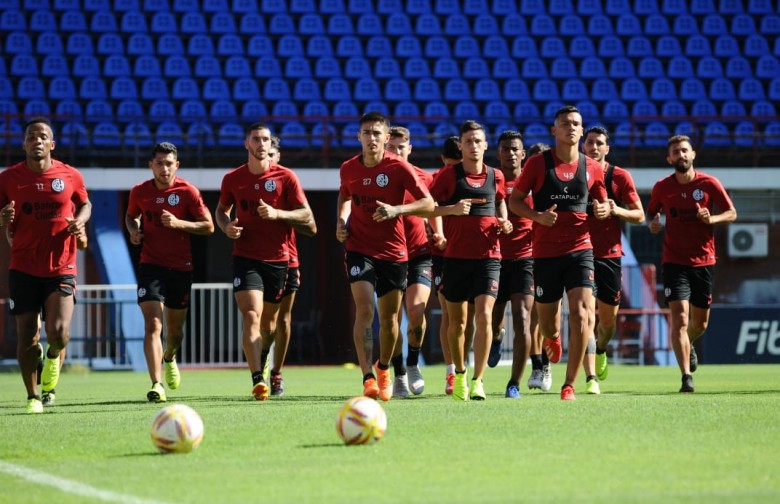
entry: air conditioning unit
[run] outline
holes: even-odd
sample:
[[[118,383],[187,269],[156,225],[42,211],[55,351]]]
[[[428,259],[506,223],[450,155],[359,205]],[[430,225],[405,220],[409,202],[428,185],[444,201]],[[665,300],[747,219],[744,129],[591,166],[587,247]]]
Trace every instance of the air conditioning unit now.
[[[741,223],[739,224],[730,224],[728,230],[728,253],[730,257],[764,257],[768,256],[768,225],[764,223],[749,224]]]

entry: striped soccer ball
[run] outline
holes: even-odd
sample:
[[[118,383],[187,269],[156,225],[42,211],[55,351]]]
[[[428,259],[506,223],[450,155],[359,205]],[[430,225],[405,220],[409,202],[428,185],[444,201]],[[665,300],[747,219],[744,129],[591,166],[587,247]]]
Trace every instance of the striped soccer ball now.
[[[375,443],[383,437],[387,426],[387,418],[385,412],[378,402],[368,397],[361,396],[348,399],[339,410],[336,421],[336,428],[340,437],[346,445],[366,445]]]
[[[188,453],[198,447],[203,439],[204,429],[203,423],[199,415],[191,407],[181,404],[172,404],[164,407],[156,415],[151,426],[151,440],[161,453]]]

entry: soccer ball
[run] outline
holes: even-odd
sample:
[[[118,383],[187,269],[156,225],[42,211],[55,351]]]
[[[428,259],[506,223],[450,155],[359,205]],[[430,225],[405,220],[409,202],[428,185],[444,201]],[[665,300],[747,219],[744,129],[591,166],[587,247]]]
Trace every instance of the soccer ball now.
[[[156,415],[151,426],[151,440],[161,453],[186,453],[190,452],[199,446],[203,438],[204,428],[201,418],[192,408],[182,404],[172,404],[164,407]]]
[[[361,396],[348,399],[337,413],[336,428],[340,437],[346,445],[366,445],[375,443],[382,438],[387,426],[387,418],[385,412],[378,402],[368,397]]]

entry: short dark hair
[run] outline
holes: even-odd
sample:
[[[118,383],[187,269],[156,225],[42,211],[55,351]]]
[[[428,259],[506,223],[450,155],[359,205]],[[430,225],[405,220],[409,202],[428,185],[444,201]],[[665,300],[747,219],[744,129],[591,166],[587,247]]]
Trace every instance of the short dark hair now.
[[[499,143],[506,140],[513,140],[517,139],[518,140],[523,141],[523,136],[519,131],[513,130],[506,130],[501,133],[498,139]]]
[[[166,154],[173,154],[174,158],[178,160],[178,154],[177,147],[173,143],[167,142],[161,142],[156,144],[151,153],[150,159],[153,159],[157,153]]]
[[[572,113],[577,113],[581,115],[581,113],[577,107],[573,105],[566,105],[558,109],[554,117],[554,123],[561,115],[566,115]]]
[[[406,141],[410,141],[411,135],[409,129],[405,127],[401,126],[392,126],[389,131],[391,138],[400,138]]]
[[[481,124],[474,120],[466,120],[460,125],[459,130],[460,136],[467,132],[480,130],[484,131],[484,127]]]
[[[451,136],[446,139],[443,145],[441,155],[446,158],[458,160],[462,159],[462,153],[459,146],[459,136]]]
[[[526,149],[527,156],[530,157],[534,155],[551,149],[550,145],[542,142],[538,142],[533,144]]]
[[[390,125],[389,119],[384,115],[379,112],[375,111],[371,111],[362,115],[359,120],[359,124],[361,127],[364,123],[373,122],[381,122],[389,131]]]
[[[604,135],[608,143],[610,138],[608,131],[605,127],[601,126],[592,126],[586,130],[584,136],[587,137],[589,133],[594,133],[598,135]]]
[[[52,129],[51,123],[49,119],[45,117],[41,116],[31,117],[28,121],[26,121],[24,125],[23,130],[26,134],[28,128],[35,124],[44,124]]]
[[[279,150],[280,150],[280,138],[277,136],[272,136],[271,139],[271,147],[276,149]]]
[[[259,121],[251,124],[246,128],[245,133],[245,137],[248,137],[251,132],[260,129],[265,129],[269,131],[269,132],[272,131],[270,127],[266,123],[260,122]]]
[[[672,145],[684,142],[688,142],[693,149],[693,145],[689,136],[685,135],[673,135],[668,139],[667,146],[667,151]]]

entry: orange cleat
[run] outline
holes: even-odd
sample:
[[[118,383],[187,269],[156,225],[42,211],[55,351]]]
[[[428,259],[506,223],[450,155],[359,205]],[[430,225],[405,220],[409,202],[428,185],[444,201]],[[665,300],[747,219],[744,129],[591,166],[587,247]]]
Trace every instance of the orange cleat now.
[[[380,392],[377,383],[376,379],[372,378],[368,378],[368,379],[364,381],[363,386],[364,386],[363,391],[363,395],[370,398],[374,399],[378,399]]]
[[[550,338],[545,338],[543,345],[548,358],[551,363],[557,363],[561,360],[562,354],[562,347],[561,342],[560,337],[554,339]]]
[[[379,389],[379,398],[384,401],[388,401],[391,399],[393,390],[393,385],[389,369],[382,370],[378,366],[378,361],[377,363],[376,370],[378,387]]]
[[[455,374],[451,373],[446,375],[445,394],[450,395],[453,393],[453,389],[455,378]]]
[[[564,385],[561,390],[561,400],[570,401],[576,400],[574,388],[572,385]]]

